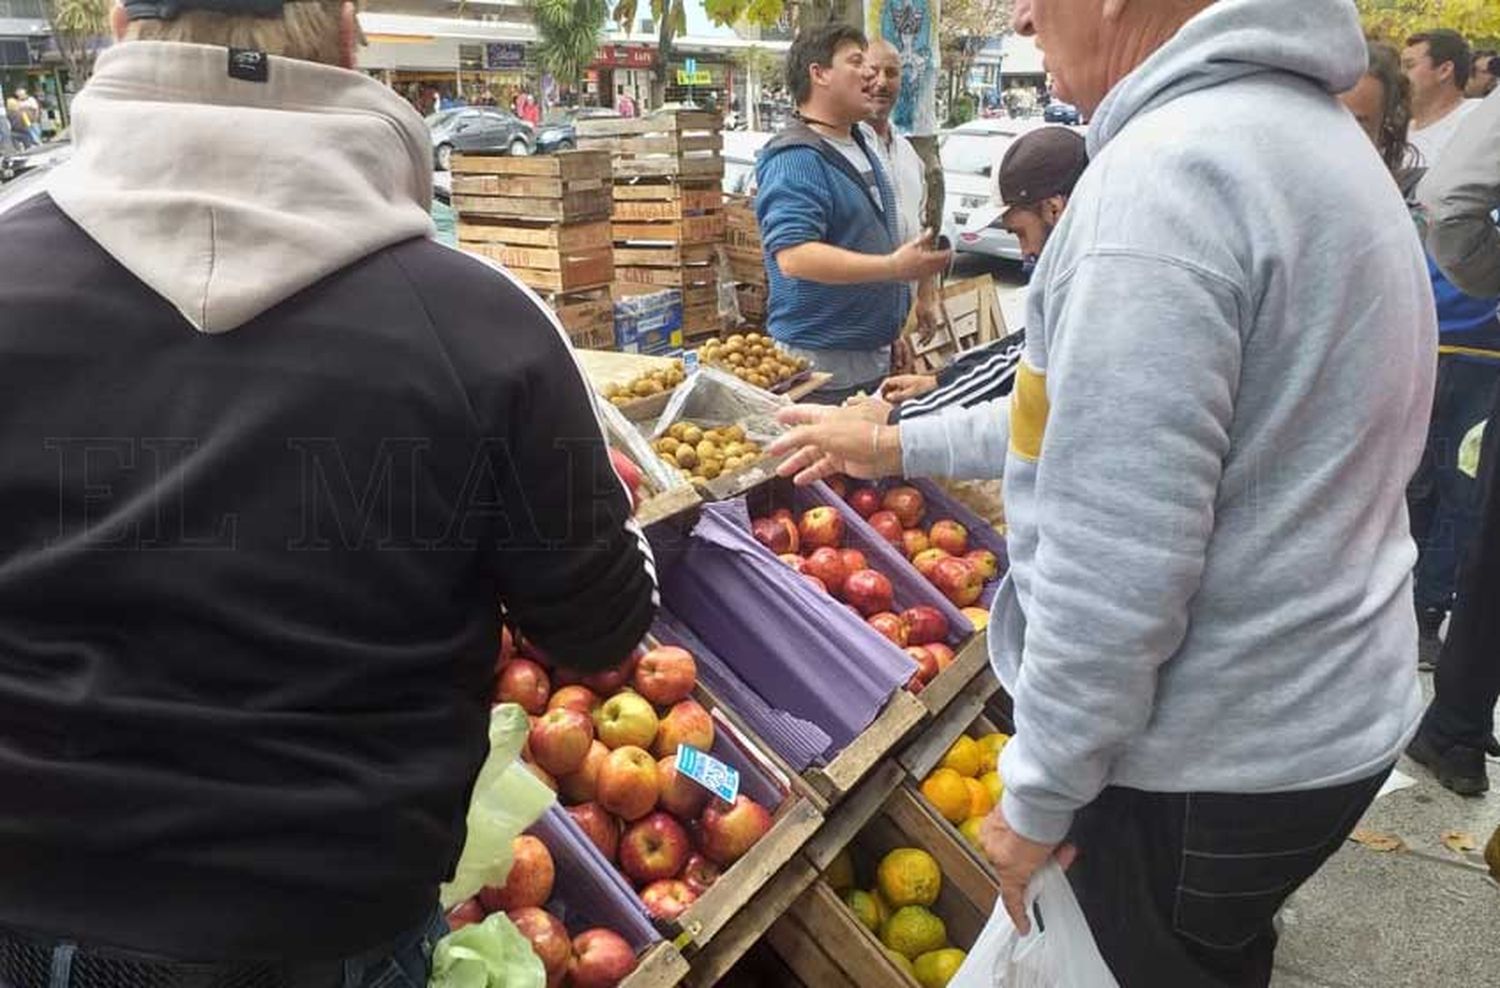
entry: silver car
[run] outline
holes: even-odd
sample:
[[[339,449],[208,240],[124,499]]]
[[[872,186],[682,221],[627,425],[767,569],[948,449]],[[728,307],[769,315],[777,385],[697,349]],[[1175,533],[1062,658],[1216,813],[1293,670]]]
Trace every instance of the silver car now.
[[[1016,261],[1023,260],[1019,242],[1015,236],[996,226],[975,230],[966,229],[972,213],[998,203],[997,169],[1012,141],[1023,133],[1043,125],[1041,120],[979,119],[947,132],[940,137],[939,153],[943,168],[945,187],[943,231],[957,251]]]

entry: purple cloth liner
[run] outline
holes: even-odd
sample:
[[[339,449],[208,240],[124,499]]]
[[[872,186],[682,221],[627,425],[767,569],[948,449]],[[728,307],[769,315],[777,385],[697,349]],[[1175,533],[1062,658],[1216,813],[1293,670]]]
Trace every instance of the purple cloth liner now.
[[[890,478],[873,484],[882,492],[896,486],[910,486],[920,490],[927,503],[927,512],[923,523],[926,528],[938,520],[955,520],[968,530],[970,548],[985,548],[995,553],[999,562],[999,576],[986,584],[976,604],[988,610],[1008,569],[1008,557],[1004,537],[986,521],[928,478]],[[916,571],[913,565],[893,549],[892,553],[900,559],[901,570],[911,574],[928,586],[933,586]],[[860,525],[878,540],[879,537],[863,518],[858,518]],[[863,482],[854,481],[857,486],[869,486]],[[938,593],[945,603],[950,603]],[[830,489],[829,494],[837,498]]]
[[[624,877],[576,825],[560,804],[554,803],[528,832],[542,841],[552,854],[556,873],[553,896],[546,908],[563,922],[572,936],[596,926],[606,927],[620,934],[638,954],[662,939],[639,896]]]
[[[731,708],[762,741],[798,772],[806,770],[829,748],[832,739],[817,725],[772,707],[748,686],[681,621],[663,607],[658,612],[652,631],[661,642],[685,648],[695,656],[700,681]]]
[[[916,664],[860,618],[766,552],[750,535],[749,515],[743,498],[706,505],[687,542],[656,553],[663,593],[675,613],[742,680],[772,706],[819,725],[832,739],[826,758],[842,750],[875,719],[891,695],[916,673]]]
[[[887,542],[845,501],[821,481],[807,487],[797,488],[783,481],[793,492],[793,503],[798,514],[815,506],[824,505],[835,507],[845,520],[845,545],[864,552],[872,566],[889,578],[893,586],[897,612],[919,605],[935,606],[948,620],[950,630],[945,642],[956,649],[974,633],[974,627],[968,619],[906,560],[904,556]]]

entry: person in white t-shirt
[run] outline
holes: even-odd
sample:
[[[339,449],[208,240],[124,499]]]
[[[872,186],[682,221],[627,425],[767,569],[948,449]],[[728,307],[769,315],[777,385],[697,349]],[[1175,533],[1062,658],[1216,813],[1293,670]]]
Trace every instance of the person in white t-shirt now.
[[[878,39],[870,42],[865,65],[874,72],[869,91],[872,111],[865,123],[869,146],[874,149],[893,185],[900,222],[901,238],[904,242],[922,234],[927,203],[927,187],[924,163],[908,139],[895,130],[890,118],[899,97],[902,82],[900,54],[889,42]],[[942,320],[937,277],[933,276],[912,285],[919,337],[924,341],[930,338]],[[897,365],[910,363],[909,359],[901,360],[898,354]]]
[[[1409,140],[1423,158],[1422,164],[1430,168],[1437,165],[1445,148],[1457,132],[1462,121],[1479,103],[1464,98],[1472,67],[1472,53],[1468,42],[1458,33],[1445,28],[1411,35],[1402,54],[1402,66],[1412,85],[1412,118]]]

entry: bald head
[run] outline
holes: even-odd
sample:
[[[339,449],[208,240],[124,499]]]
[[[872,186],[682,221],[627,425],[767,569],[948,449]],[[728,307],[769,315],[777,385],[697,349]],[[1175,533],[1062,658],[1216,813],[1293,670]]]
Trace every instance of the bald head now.
[[[900,92],[901,82],[901,67],[900,54],[891,43],[883,39],[874,39],[869,45],[866,57],[866,68],[874,73],[870,83],[871,115],[869,121],[877,130],[883,133]]]

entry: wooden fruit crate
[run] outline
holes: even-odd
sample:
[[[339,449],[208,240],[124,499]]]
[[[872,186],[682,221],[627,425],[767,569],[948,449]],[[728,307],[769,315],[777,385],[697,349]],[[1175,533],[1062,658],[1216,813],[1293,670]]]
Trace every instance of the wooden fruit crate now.
[[[681,267],[689,265],[712,263],[716,258],[717,245],[712,243],[684,244],[651,243],[615,245],[615,262],[622,267]]]
[[[687,288],[692,286],[717,285],[717,268],[711,264],[695,264],[666,267],[640,266],[616,265],[616,281],[646,286],[652,286],[656,289],[667,287]]]
[[[948,284],[943,287],[941,303],[944,311],[945,322],[928,342],[922,344],[913,336],[912,340],[918,371],[934,372],[944,366],[959,353],[981,344],[1002,338],[1008,334],[992,277],[986,275]],[[903,332],[909,334],[915,329],[915,318],[913,314]]]
[[[487,153],[456,153],[452,160],[452,174],[456,177],[462,175],[494,175],[510,177],[558,179],[567,182],[601,179],[606,184],[612,179],[612,166],[609,154],[596,151],[565,151],[554,155],[516,156]]]
[[[464,249],[503,264],[525,284],[541,292],[568,293],[583,289],[608,286],[613,279],[614,257],[612,246],[574,251],[551,248],[516,248],[481,242],[462,245]]]
[[[767,283],[765,260],[759,249],[751,250],[731,245],[725,249],[731,272],[736,281],[743,284],[763,286]]]
[[[571,222],[608,217],[612,205],[610,156],[602,152],[571,151],[549,156],[526,157],[468,153],[455,155],[452,166],[453,206],[462,219],[474,216],[504,217],[537,221]]]
[[[569,224],[513,219],[494,219],[483,217],[472,217],[459,220],[457,235],[460,245],[485,244],[501,247],[532,247],[574,252],[612,246],[612,234],[609,222],[600,220]]]
[[[585,349],[606,349],[614,345],[613,320],[613,299],[611,290],[608,286],[574,292],[558,293],[545,299],[549,304],[566,330],[575,347]]]
[[[740,312],[744,319],[758,322],[762,321],[766,313],[767,295],[765,286],[749,283],[740,283],[737,288],[737,299]]]
[[[722,212],[724,205],[723,197],[718,187],[712,184],[698,185],[683,185],[676,182],[658,185],[616,186],[612,217],[616,221],[632,222],[671,220]],[[632,188],[652,192],[661,192],[661,197],[645,198],[619,194],[619,190]]]
[[[718,308],[716,287],[711,301],[690,306],[685,296],[683,316],[683,334],[685,339],[697,340],[716,335],[722,331],[723,325]]]
[[[638,294],[650,294],[661,290],[665,287],[677,287],[681,294],[683,307],[690,308],[712,304],[717,306],[718,287],[716,282],[702,283],[693,283],[676,286],[616,280],[615,291],[618,296]],[[617,279],[620,272],[617,268]]]
[[[823,798],[831,804],[843,799],[877,765],[896,749],[926,716],[926,708],[917,697],[902,688],[894,692],[881,712],[867,728],[826,765],[812,767],[803,776]],[[768,470],[766,479],[775,472],[773,466]]]
[[[983,869],[993,872],[993,866],[985,857],[981,849],[972,845],[961,835],[956,826],[945,819],[926,799],[921,792],[920,786],[925,776],[910,774],[903,783],[921,809],[930,817],[933,824],[946,830],[969,851]],[[995,732],[1011,734],[1015,731],[1010,718],[999,715],[986,706],[974,719],[964,726],[960,733],[977,738]]]
[[[579,121],[576,127],[579,148],[602,150],[613,156],[615,178],[655,177],[721,179],[723,174],[721,119],[715,114],[679,111],[629,119],[608,119]]]
[[[724,218],[721,212],[672,220],[646,221],[613,221],[612,228],[614,241],[618,243],[644,241],[688,245],[721,243],[724,237]]]
[[[727,228],[726,239],[730,246],[744,248],[759,253],[762,246],[753,197],[729,197],[725,207]]]

